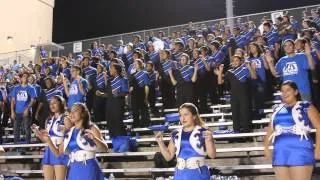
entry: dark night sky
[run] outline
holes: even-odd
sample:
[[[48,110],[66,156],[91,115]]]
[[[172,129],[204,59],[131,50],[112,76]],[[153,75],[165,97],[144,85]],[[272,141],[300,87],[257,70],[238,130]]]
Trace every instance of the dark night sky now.
[[[58,43],[84,39],[108,35],[135,31],[139,30],[163,27],[173,25],[183,24],[192,21],[202,21],[225,17],[225,0],[115,0],[56,0],[54,9],[53,32],[53,41]],[[319,0],[256,0],[234,0],[234,14],[239,15],[262,12],[266,11],[296,7],[310,5],[319,4]]]

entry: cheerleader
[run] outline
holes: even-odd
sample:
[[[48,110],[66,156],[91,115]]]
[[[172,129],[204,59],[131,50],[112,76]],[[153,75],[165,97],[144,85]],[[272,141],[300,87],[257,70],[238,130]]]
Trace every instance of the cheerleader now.
[[[69,154],[68,171],[67,176],[67,180],[85,180],[89,179],[100,180],[104,180],[103,174],[99,166],[99,164],[96,158],[96,152],[105,152],[108,150],[108,146],[104,141],[101,133],[99,129],[96,125],[92,124],[90,120],[90,114],[85,104],[81,103],[76,103],[72,106],[69,117],[74,126],[67,132],[63,141],[58,147],[56,146],[50,137],[50,132],[43,130],[38,133],[39,138],[46,143],[54,155],[58,157],[65,153]]]
[[[319,113],[313,105],[306,101],[301,101],[301,96],[296,83],[289,81],[285,81],[281,86],[281,90],[283,103],[276,108],[272,116],[271,122],[270,122],[265,139],[265,156],[270,160],[272,156],[272,163],[275,171],[276,179],[282,180],[286,179],[295,180],[299,180],[303,179],[306,180],[311,179],[312,173],[316,160],[320,160],[320,118]],[[312,128],[316,128],[316,144],[314,149],[314,142],[310,134]],[[270,141],[272,141],[274,148],[272,155],[269,149]]]
[[[198,67],[196,63],[195,68],[189,65],[190,58],[189,57],[186,53],[183,53],[180,57],[179,61],[181,66],[182,67],[178,70],[173,71],[171,70],[169,71],[169,75],[172,83],[177,89],[177,103],[178,107],[187,102],[194,102],[194,83],[196,82],[197,78],[197,73]]]
[[[52,115],[46,123],[46,129],[54,146],[57,147],[63,142],[64,138],[64,130],[71,126],[71,123],[64,117],[65,105],[64,99],[60,96],[52,96],[50,103],[50,110]],[[49,147],[46,147],[42,161],[44,176],[44,180],[50,180],[54,179],[59,180],[64,180],[66,175],[66,166],[68,161],[68,157],[64,154],[60,155],[61,156],[56,157]],[[39,132],[38,128],[35,124],[31,127],[34,133],[39,136]]]
[[[167,148],[164,142],[161,133],[156,134],[156,139],[159,145],[160,151],[166,160],[169,161],[176,155],[177,159],[177,164],[174,177],[174,180],[196,179],[199,180],[210,180],[210,173],[208,168],[205,164],[205,159],[206,155],[213,159],[216,155],[216,150],[213,139],[212,132],[204,128],[204,124],[199,115],[197,108],[194,104],[190,103],[186,103],[181,105],[179,109],[180,117],[180,121],[183,127],[172,133],[172,137]]]

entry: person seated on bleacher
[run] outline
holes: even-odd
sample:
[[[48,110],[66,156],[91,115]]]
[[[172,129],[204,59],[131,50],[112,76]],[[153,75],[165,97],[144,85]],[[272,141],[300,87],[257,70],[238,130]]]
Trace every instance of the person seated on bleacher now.
[[[215,158],[216,154],[216,150],[212,134],[212,132],[204,127],[204,123],[199,116],[198,109],[194,104],[190,103],[186,103],[179,107],[180,120],[182,127],[172,133],[172,136],[170,141],[168,147],[164,143],[162,135],[160,132],[156,135],[156,139],[158,143],[161,152],[165,160],[169,161],[176,156],[177,160],[177,164],[174,179],[177,180],[193,179],[196,180],[210,180],[210,173],[208,168],[205,164],[204,160],[207,155],[211,158]]]
[[[289,39],[283,42],[285,52],[286,52],[287,56],[282,57],[274,66],[273,57],[268,52],[266,55],[266,59],[268,63],[271,72],[275,77],[280,76],[283,81],[291,80],[297,84],[303,100],[311,101],[311,91],[308,72],[309,70],[313,71],[315,68],[314,62],[311,53],[311,48],[309,44],[305,44],[305,53],[295,53],[294,45],[295,45],[293,40]]]
[[[85,104],[81,103],[76,103],[72,106],[69,117],[71,121],[74,125],[66,134],[64,138],[62,143],[57,147],[54,143],[50,137],[49,131],[43,130],[38,133],[39,138],[46,143],[52,152],[56,157],[60,156],[65,153],[69,154],[69,163],[68,167],[67,180],[86,180],[90,179],[99,180],[105,180],[96,158],[96,152],[107,152],[108,148],[99,129],[96,125],[92,123],[90,118],[90,114]]]
[[[278,106],[274,111],[266,134],[264,143],[265,149],[265,155],[268,160],[272,160],[272,164],[274,168],[276,179],[283,180],[283,179],[300,180],[307,180],[311,179],[313,170],[316,160],[320,160],[320,115],[316,108],[308,101],[302,101],[302,97],[298,89],[297,84],[292,81],[285,81],[281,86],[281,90],[283,103]],[[315,148],[311,135],[310,135],[312,128],[316,129],[316,136]],[[269,148],[270,144],[271,140],[274,147],[273,153],[271,153]]]
[[[55,147],[59,147],[59,145],[63,143],[66,130],[70,128],[72,125],[70,121],[65,115],[65,101],[62,96],[58,95],[53,95],[55,96],[50,97],[50,111],[51,117],[47,118],[45,123],[46,127],[45,128],[49,134],[51,140]],[[42,160],[43,169],[44,173],[44,179],[49,180],[53,179],[60,180],[64,180],[66,175],[66,171],[68,160],[68,156],[65,154],[63,154],[58,157],[56,157],[49,147],[45,147],[44,156]],[[41,138],[38,125],[33,124],[31,128],[34,133]]]

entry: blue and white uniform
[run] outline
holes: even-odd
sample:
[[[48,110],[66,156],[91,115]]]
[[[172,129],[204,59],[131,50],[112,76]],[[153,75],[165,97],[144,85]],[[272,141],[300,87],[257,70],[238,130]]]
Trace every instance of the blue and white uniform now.
[[[193,131],[189,132],[185,132],[182,128],[172,133],[172,141],[176,149],[177,165],[174,177],[174,180],[196,179],[199,180],[210,180],[210,173],[208,167],[204,164],[204,160],[206,155],[205,146],[205,141],[203,133],[206,129],[199,126],[196,126]]]
[[[70,180],[104,180],[104,177],[97,160],[95,154],[97,151],[97,147],[93,141],[82,136],[82,130],[72,127],[66,135],[64,141],[64,152],[69,153],[69,158],[67,179]]]
[[[272,125],[274,133],[270,136],[270,140],[272,140],[274,146],[273,157],[273,166],[295,166],[314,165],[315,163],[313,141],[309,134],[312,128],[312,124],[308,116],[308,110],[311,104],[305,101],[303,102],[299,101],[292,107],[286,106],[283,104],[276,108],[272,116]]]
[[[48,120],[46,128],[49,133],[50,138],[54,145],[57,147],[61,144],[63,143],[64,137],[64,132],[59,129],[60,124],[61,125],[64,125],[64,119],[63,115],[60,115],[60,116],[56,118],[54,117]],[[42,160],[42,164],[45,165],[67,165],[68,161],[68,156],[64,154],[58,157],[56,157],[50,149],[51,148],[47,147],[45,149],[44,156]]]

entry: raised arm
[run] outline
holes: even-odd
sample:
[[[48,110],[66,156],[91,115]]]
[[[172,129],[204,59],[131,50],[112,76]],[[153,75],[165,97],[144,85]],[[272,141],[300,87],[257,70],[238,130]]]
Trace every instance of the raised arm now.
[[[161,132],[160,132],[156,135],[156,139],[158,143],[161,154],[162,154],[166,161],[169,161],[173,159],[175,155],[175,148],[174,144],[172,140],[170,141],[168,146],[168,148],[165,144],[163,140],[163,137]]]
[[[93,140],[96,145],[97,145],[98,149],[102,152],[107,152],[108,150],[108,146],[105,142],[101,133],[101,132],[97,126],[93,125],[89,131],[89,129],[85,130],[85,136]]]
[[[177,82],[173,75],[173,74],[172,70],[170,70],[168,71],[170,79],[170,80],[174,87],[177,83]]]
[[[273,76],[276,77],[278,76],[278,74],[275,68],[274,61],[274,59],[271,55],[269,50],[266,54],[265,58],[269,68]]]

